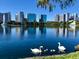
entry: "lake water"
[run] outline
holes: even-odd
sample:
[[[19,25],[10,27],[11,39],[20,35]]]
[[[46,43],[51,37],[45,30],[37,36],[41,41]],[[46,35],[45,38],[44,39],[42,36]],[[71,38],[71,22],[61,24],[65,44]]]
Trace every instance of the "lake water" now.
[[[46,27],[41,28],[37,27],[39,28],[27,27],[29,28],[21,27],[13,27],[13,28],[5,26],[0,26],[0,59],[16,59],[28,57],[39,56],[34,54],[33,54],[31,50],[29,49],[34,48],[39,48],[39,46],[43,46],[43,50],[46,49],[48,49],[48,51],[40,54],[42,55],[40,56],[49,55],[53,55],[60,54],[58,50],[58,42],[62,43],[60,44],[64,46],[65,46],[66,50],[65,53],[67,53],[74,52],[75,50],[75,48],[74,47],[79,44],[79,30],[75,28],[76,29],[68,28],[44,28]],[[51,49],[55,49],[57,51],[55,52],[50,52]]]

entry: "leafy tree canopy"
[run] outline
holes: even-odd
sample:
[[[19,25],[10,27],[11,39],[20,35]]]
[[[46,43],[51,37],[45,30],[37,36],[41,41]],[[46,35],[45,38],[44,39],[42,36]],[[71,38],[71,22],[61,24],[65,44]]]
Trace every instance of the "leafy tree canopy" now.
[[[59,5],[61,9],[63,9],[69,6],[74,5],[74,2],[77,0],[37,0],[37,7],[46,8],[44,9],[48,8],[50,10],[48,11],[53,11],[56,6]]]

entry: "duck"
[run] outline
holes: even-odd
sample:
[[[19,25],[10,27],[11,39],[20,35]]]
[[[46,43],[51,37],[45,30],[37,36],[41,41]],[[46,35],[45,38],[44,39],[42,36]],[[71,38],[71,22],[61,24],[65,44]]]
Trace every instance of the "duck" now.
[[[45,49],[44,52],[47,52],[48,50],[49,49]]]
[[[62,47],[60,42],[58,42],[58,48],[59,52],[65,52],[66,49],[63,45]]]
[[[38,48],[31,49],[32,53],[35,54],[41,54],[42,52],[42,50],[43,46],[41,46]]]
[[[55,52],[56,50],[55,49],[51,49],[50,52]]]

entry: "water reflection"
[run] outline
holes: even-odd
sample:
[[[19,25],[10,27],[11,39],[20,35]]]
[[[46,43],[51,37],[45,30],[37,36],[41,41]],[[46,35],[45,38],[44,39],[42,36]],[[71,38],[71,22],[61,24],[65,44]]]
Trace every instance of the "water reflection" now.
[[[27,28],[23,27],[16,27],[16,35],[19,37],[24,37],[25,31]]]
[[[6,26],[2,26],[3,30],[3,35],[10,35],[11,33],[11,27]]]
[[[58,42],[61,42],[63,46],[65,46],[67,48],[66,52],[73,52],[74,50],[74,46],[78,44],[79,42],[79,40],[76,39],[75,39],[79,33],[78,34],[79,30],[77,27],[77,29],[75,28],[76,29],[68,28],[59,28],[61,27],[57,28],[51,28],[41,27],[37,28],[33,27],[14,27],[0,26],[0,35],[2,39],[2,36],[6,39],[7,36],[9,40],[10,38],[9,42],[0,41],[0,55],[6,55],[10,57],[12,55],[13,57],[12,58],[15,56],[19,57],[17,58],[22,57],[30,57],[35,56],[31,53],[30,49],[33,48],[38,48],[40,46],[44,46],[44,49],[50,49],[48,50],[54,49],[57,51],[54,53],[50,53],[49,51],[42,55],[58,54],[58,48],[57,50],[58,44]],[[73,38],[76,40],[65,40],[66,38],[70,38],[68,37]],[[59,39],[60,39],[61,36],[61,40],[56,40]],[[23,40],[18,40],[18,39],[22,39]],[[15,37],[16,39],[13,38]],[[79,37],[77,38],[79,39]],[[29,40],[30,39],[32,40]]]
[[[30,38],[34,39],[36,35],[36,28],[32,27],[28,27],[27,31],[27,35],[29,39]]]
[[[0,26],[0,35],[3,35],[3,28],[4,27]]]
[[[42,34],[46,34],[46,27],[39,27],[40,33]]]
[[[72,29],[74,28],[57,28],[57,37],[65,37],[69,38],[67,37],[75,38],[77,33],[77,32],[76,28]]]
[[[10,36],[12,34],[12,32],[16,32],[16,34],[13,34],[16,35],[16,36],[21,38],[21,37],[24,37],[24,36],[26,37],[27,36],[29,38],[30,37],[30,38],[35,38],[37,34],[36,33],[38,32],[38,34],[40,34],[41,36],[44,36],[45,38],[46,34],[47,34],[46,32],[47,32],[48,28],[45,27],[39,27],[39,30],[37,30],[37,28],[34,28],[34,27],[29,27],[27,28],[27,27],[15,27],[16,30],[12,31],[13,28],[12,27],[8,27],[8,26],[0,26],[0,36],[8,36],[9,35]],[[60,28],[60,27],[59,28],[55,28],[55,30],[53,32],[51,31],[52,35],[55,34],[55,31],[57,35],[56,35],[56,37],[67,37],[68,38],[69,37],[75,38],[77,36],[78,29],[75,28],[73,29],[73,28]],[[52,31],[54,28],[50,28]],[[24,33],[27,32],[27,34]],[[39,32],[38,31],[39,31]]]
[[[4,38],[4,35],[7,39],[8,36],[10,39],[11,31],[11,27],[4,26],[0,26],[0,37],[3,38]]]
[[[61,37],[68,37],[68,29],[66,28],[58,28],[57,33],[58,35],[56,36]]]

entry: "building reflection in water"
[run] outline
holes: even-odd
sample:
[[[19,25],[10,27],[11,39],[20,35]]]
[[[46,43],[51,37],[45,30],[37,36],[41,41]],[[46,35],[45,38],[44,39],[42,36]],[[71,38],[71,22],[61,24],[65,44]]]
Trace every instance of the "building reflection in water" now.
[[[45,39],[46,37],[46,27],[39,27],[39,29],[40,33],[39,31],[40,36],[38,36],[42,38],[40,39]]]
[[[39,27],[40,33],[45,35],[46,33],[46,27]]]
[[[77,36],[77,32],[76,28],[68,28],[68,34],[69,32],[68,36],[74,38]]]
[[[32,27],[28,27],[27,32],[28,38],[35,38],[36,34],[36,28]]]
[[[16,27],[16,33],[18,37],[24,37],[24,35],[26,28],[22,26],[23,27]]]
[[[75,38],[77,33],[76,28],[72,29],[73,28],[57,28],[57,37],[66,37]]]
[[[0,24],[0,36],[4,35],[3,34],[3,28]]]
[[[16,27],[16,35],[19,36],[20,36],[20,27]]]
[[[36,36],[36,28],[32,27],[27,27],[29,28],[25,27],[21,26],[23,27],[15,27],[16,31],[15,29],[16,33],[17,34],[13,33],[15,34],[13,35],[17,35],[15,36],[20,38],[26,36],[25,33],[27,30],[27,37],[30,38],[35,38]],[[56,32],[57,31],[56,33],[58,38],[59,37],[66,37],[75,38],[77,36],[77,32],[76,28],[72,29],[74,28],[59,28],[61,27],[57,28]],[[12,35],[11,31],[11,27],[5,26],[0,26],[0,36],[6,36],[10,37],[11,33]],[[44,37],[46,36],[46,27],[39,27],[39,30],[37,31],[41,31],[38,33],[39,38],[41,36]],[[40,36],[39,35],[40,33]]]
[[[11,27],[6,26],[2,26],[3,30],[3,35],[6,36],[11,34]]]
[[[2,39],[6,38],[7,39],[11,37],[10,34],[11,36],[11,27],[7,27],[7,26],[0,25],[0,38]]]

